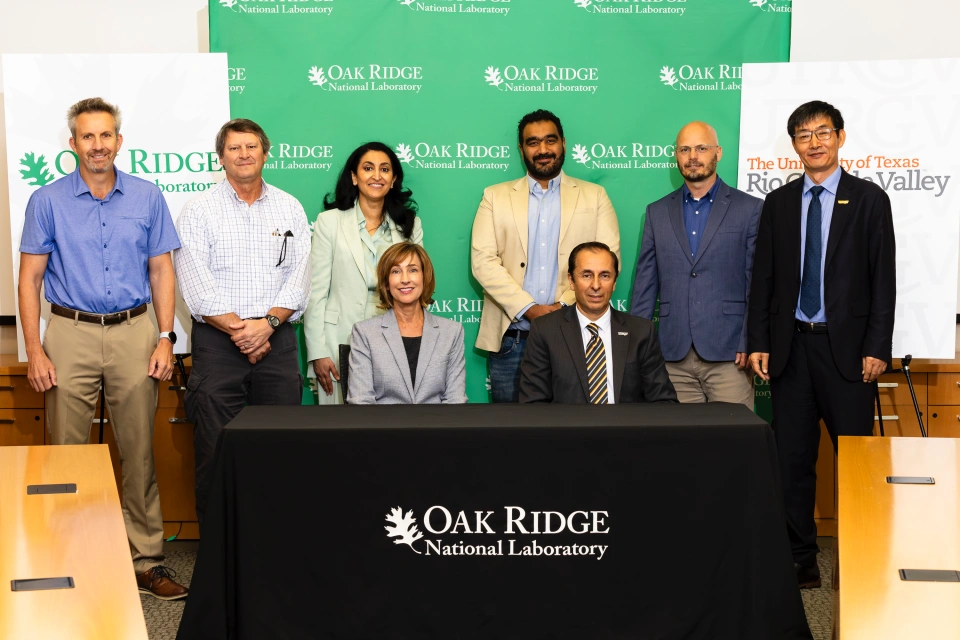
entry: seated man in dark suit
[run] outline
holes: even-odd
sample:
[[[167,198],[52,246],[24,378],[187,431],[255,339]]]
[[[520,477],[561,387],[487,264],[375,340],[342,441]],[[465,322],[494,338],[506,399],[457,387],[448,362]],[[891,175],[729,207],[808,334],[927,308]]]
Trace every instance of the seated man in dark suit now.
[[[668,376],[652,322],[614,310],[609,304],[618,276],[618,259],[608,246],[599,242],[586,242],[573,249],[568,259],[568,278],[577,303],[532,321],[521,369],[519,399],[521,403],[549,402],[579,404],[601,404],[649,402],[677,402],[677,395]]]

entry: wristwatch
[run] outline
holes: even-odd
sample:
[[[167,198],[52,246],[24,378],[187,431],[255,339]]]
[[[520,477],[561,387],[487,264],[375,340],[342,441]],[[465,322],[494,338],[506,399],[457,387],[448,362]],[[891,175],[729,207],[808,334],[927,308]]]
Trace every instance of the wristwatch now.
[[[158,340],[165,338],[169,340],[172,345],[175,345],[177,341],[177,337],[174,331],[168,332],[160,332]]]
[[[282,321],[277,317],[269,314],[264,317],[273,329],[277,329],[280,325]]]

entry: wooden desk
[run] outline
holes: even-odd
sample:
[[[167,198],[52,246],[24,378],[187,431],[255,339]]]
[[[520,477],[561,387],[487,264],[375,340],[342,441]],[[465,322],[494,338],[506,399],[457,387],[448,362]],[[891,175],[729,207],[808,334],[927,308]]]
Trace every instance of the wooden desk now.
[[[107,445],[0,447],[0,638],[69,638],[79,640],[147,640],[147,634]],[[73,576],[76,588],[59,590],[18,592],[11,591],[11,579]],[[26,495],[27,484],[70,483],[77,483],[77,494]]]
[[[941,438],[903,438],[841,437],[839,443],[839,498],[840,640],[875,640],[912,638],[934,640],[960,638],[960,583],[906,582],[900,580],[898,569],[960,569],[960,440]],[[936,485],[892,485],[885,482],[888,475],[935,477]]]

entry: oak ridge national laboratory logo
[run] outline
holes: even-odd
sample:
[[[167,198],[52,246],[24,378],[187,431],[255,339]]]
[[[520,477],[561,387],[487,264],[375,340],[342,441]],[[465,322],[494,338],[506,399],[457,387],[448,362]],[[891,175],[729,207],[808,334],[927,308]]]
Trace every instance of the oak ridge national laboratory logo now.
[[[372,64],[358,66],[333,64],[328,66],[314,65],[309,68],[306,78],[309,83],[325,91],[336,92],[378,91],[419,93],[423,86],[424,74],[422,66],[396,66]]]
[[[665,15],[682,16],[686,10],[686,0],[571,0],[575,6],[593,14],[649,16]]]
[[[661,144],[647,144],[636,142],[621,145],[598,142],[590,145],[575,143],[571,150],[571,156],[574,161],[590,169],[625,170],[666,169],[672,169],[676,168],[673,143]]]
[[[488,85],[504,92],[578,92],[595,94],[599,86],[600,72],[598,67],[567,67],[548,65],[541,67],[533,67],[510,65],[501,67],[490,65],[483,72],[483,80]]]
[[[792,0],[748,0],[750,4],[754,7],[767,12],[788,13],[792,13]]]
[[[210,174],[223,171],[215,151],[178,152],[149,150],[134,148],[125,148],[117,155],[116,163],[123,171],[152,182],[163,192],[174,193],[193,193],[202,192],[214,186],[216,182],[209,179]],[[52,152],[49,161],[46,154],[28,150],[19,160],[21,178],[31,187],[41,187],[73,172],[77,166],[77,156],[70,148]]]
[[[220,7],[241,15],[258,15],[281,14],[289,16],[330,16],[333,11],[334,0],[219,0]]]
[[[405,545],[420,556],[517,556],[538,557],[577,556],[602,560],[609,548],[609,544],[598,544],[608,539],[597,537],[609,534],[609,512],[599,510],[564,513],[556,511],[527,511],[519,506],[505,506],[502,512],[488,511],[458,511],[455,515],[443,506],[435,505],[424,511],[421,524],[428,537],[419,530],[413,509],[405,512],[399,506],[391,508],[385,517],[387,538],[392,539],[394,545]],[[422,541],[422,551],[413,545]]]
[[[419,169],[476,170],[492,170],[507,171],[510,166],[510,147],[506,145],[479,145],[462,142],[447,144],[421,141],[413,144],[402,142],[394,148],[400,162],[408,166]]]
[[[682,65],[678,67],[667,65],[662,66],[659,70],[659,81],[664,85],[678,91],[717,91],[740,90],[742,86],[742,66],[738,65],[721,64],[710,66],[697,67],[690,65]]]
[[[399,6],[406,7],[415,12],[423,12],[440,13],[450,15],[473,16],[492,15],[505,16],[510,12],[512,0],[468,0],[468,2],[447,0],[397,0]]]

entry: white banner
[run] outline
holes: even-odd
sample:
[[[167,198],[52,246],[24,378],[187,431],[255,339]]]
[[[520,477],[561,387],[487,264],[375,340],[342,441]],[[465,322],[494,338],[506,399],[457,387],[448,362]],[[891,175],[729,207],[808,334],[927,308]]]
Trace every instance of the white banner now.
[[[37,188],[73,172],[77,158],[70,149],[65,113],[70,106],[81,99],[99,96],[121,108],[123,145],[115,161],[118,169],[154,183],[162,189],[174,221],[185,203],[224,177],[214,149],[214,138],[219,129],[230,117],[226,54],[129,54],[59,55],[2,55],[2,59],[14,279],[19,272],[19,248],[25,208],[30,197]],[[180,339],[175,351],[188,351],[189,312],[178,293],[176,331]],[[22,333],[17,325],[20,361],[26,360]],[[50,306],[44,301],[40,331],[45,328]]]
[[[891,198],[897,246],[897,302],[892,355],[950,359],[955,358],[955,329],[957,302],[958,250],[960,243],[960,106],[960,59],[764,64],[744,64],[743,71],[738,188],[761,198],[787,181],[802,178],[803,169],[786,130],[787,117],[799,104],[818,99],[835,105],[843,114],[847,138],[840,152],[840,163],[847,172],[880,185]]]

